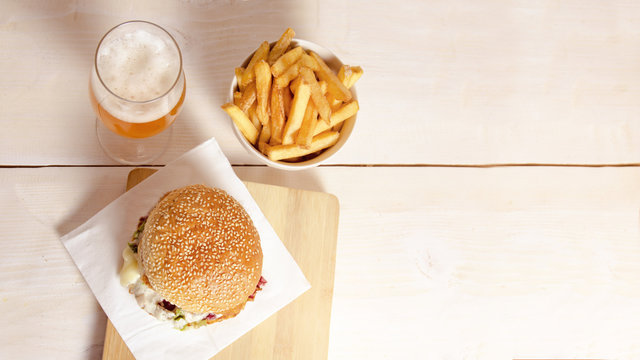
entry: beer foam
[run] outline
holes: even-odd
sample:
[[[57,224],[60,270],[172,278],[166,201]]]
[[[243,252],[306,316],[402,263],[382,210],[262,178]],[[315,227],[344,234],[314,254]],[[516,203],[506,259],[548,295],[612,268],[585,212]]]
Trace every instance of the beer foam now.
[[[96,67],[103,84],[114,94],[121,98],[136,102],[143,102],[159,98],[170,91],[181,71],[181,63],[179,51],[172,38],[163,31],[148,24],[142,24],[133,29],[115,29],[104,38],[96,55]],[[95,82],[93,88],[100,104],[113,115],[125,121],[138,123],[151,121],[160,118],[170,111],[179,99],[183,89],[183,84],[179,82],[176,91],[172,91],[167,97],[142,106],[135,104],[115,104],[122,101],[118,99],[109,99],[109,95]]]

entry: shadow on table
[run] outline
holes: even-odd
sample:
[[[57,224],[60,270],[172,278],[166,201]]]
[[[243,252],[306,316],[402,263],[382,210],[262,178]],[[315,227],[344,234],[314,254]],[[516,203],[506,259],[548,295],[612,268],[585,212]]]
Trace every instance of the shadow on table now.
[[[75,208],[70,210],[67,216],[59,221],[54,227],[59,236],[63,236],[73,230],[87,221],[116,198],[113,197],[113,187],[109,185],[110,191],[106,192],[104,188],[106,186],[104,182],[110,182],[112,178],[111,176],[107,179],[101,176],[92,176],[86,178],[96,178],[95,184],[92,184],[93,190],[77,204]],[[90,345],[84,350],[84,354],[89,359],[98,359],[102,357],[106,327],[107,317],[96,300],[96,311],[91,314],[91,321],[93,330],[90,334],[86,334],[86,338],[90,340]],[[122,192],[124,192],[126,183],[126,173],[127,169],[118,168],[117,171],[122,173]],[[104,169],[98,168],[94,168],[96,172],[104,172]]]
[[[75,209],[71,210],[67,216],[55,225],[55,229],[59,236],[63,236],[73,230],[87,221],[119,196],[119,194],[115,195],[105,196],[105,192],[100,183],[96,181],[95,188],[80,202],[79,202]],[[124,193],[126,184],[126,175],[129,169],[118,168],[118,172],[123,172],[122,179],[122,193]],[[105,172],[102,169],[96,168],[100,172]],[[98,179],[101,177],[95,177]]]

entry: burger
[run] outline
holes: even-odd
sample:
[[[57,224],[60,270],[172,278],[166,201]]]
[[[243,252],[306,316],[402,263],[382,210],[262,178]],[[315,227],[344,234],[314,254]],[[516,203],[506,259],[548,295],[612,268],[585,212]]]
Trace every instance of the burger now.
[[[172,191],[163,196],[146,217],[141,218],[128,247],[123,252],[124,263],[120,275],[120,281],[135,297],[140,307],[159,320],[172,322],[174,327],[182,330],[202,326],[234,317],[242,310],[247,302],[253,300],[266,283],[261,275],[263,258],[259,235],[251,219],[243,207],[225,191],[201,185],[190,185]]]

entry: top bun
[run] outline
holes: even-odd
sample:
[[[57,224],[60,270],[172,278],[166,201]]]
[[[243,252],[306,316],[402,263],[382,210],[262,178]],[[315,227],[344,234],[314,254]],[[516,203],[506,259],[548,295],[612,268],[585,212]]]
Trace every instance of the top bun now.
[[[262,272],[262,253],[259,236],[250,217],[241,205],[223,190],[210,188],[203,185],[192,185],[171,191],[162,198],[149,214],[138,248],[142,273],[151,287],[165,299],[185,310],[195,313],[214,313],[219,316],[235,316],[244,306],[250,295],[255,291]]]

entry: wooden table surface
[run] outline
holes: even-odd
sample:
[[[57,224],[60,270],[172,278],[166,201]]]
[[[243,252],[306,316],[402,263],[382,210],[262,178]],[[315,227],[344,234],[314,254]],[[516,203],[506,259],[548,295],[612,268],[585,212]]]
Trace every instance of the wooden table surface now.
[[[291,1],[149,0],[135,1],[0,1],[0,247],[0,304],[4,310],[4,325],[0,327],[0,359],[44,358],[93,359],[101,356],[106,318],[59,239],[122,194],[130,167],[118,165],[103,153],[95,137],[95,121],[86,90],[96,43],[111,26],[130,19],[146,19],[166,27],[176,38],[183,52],[188,97],[173,130],[173,142],[165,155],[151,165],[160,167],[208,138],[215,137],[242,180],[328,192],[338,196],[341,206],[329,351],[329,359],[387,359],[640,358],[640,3],[626,0],[512,1]],[[290,173],[261,166],[239,144],[220,105],[225,102],[233,70],[263,40],[276,40],[286,27],[294,28],[298,37],[316,42],[334,51],[344,63],[363,66],[365,76],[356,84],[361,109],[354,132],[342,151],[320,168]]]

